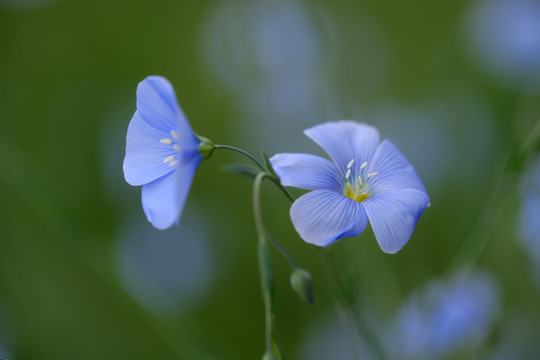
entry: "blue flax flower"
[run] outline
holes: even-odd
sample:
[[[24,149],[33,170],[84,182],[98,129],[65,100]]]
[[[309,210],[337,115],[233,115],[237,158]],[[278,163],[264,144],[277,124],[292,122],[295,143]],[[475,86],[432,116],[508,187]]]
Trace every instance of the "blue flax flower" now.
[[[334,162],[310,154],[276,154],[270,160],[283,185],[296,187],[313,191],[303,195],[294,202],[290,210],[291,219],[295,228],[304,241],[320,246],[326,246],[341,238],[355,236],[363,232],[369,220],[376,238],[382,250],[387,253],[396,253],[407,243],[420,216],[429,203],[429,199],[420,179],[412,166],[393,144],[388,139],[381,142],[377,129],[371,126],[351,121],[322,123],[303,132],[324,149]]]
[[[130,185],[137,186],[142,185],[142,203],[145,214],[154,227],[161,229],[165,229],[178,222],[196,169],[204,157],[198,150],[200,141],[193,132],[186,118],[178,104],[173,87],[165,78],[158,76],[150,76],[138,84],[137,93],[137,109],[129,125],[126,140],[126,153],[123,165],[125,179]]]
[[[471,272],[460,271],[445,279],[432,280],[424,289],[414,292],[402,306],[394,321],[390,322],[382,339],[392,359],[446,359],[465,348],[471,349],[480,344],[489,333],[500,311],[501,296],[498,285],[493,277],[488,273],[478,269]]]

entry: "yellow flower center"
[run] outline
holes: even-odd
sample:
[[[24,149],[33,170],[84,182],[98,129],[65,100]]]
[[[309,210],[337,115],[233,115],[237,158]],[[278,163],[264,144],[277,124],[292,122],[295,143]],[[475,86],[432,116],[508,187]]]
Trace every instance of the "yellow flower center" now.
[[[347,169],[345,175],[345,187],[343,193],[345,196],[355,201],[360,202],[364,201],[372,195],[369,189],[370,179],[378,173],[374,172],[365,175],[365,169],[367,165],[367,162],[365,162],[355,171],[352,169],[355,159],[352,159],[347,166]],[[351,176],[352,173],[358,173],[358,176]]]
[[[345,186],[345,188],[344,195],[349,198],[355,201],[360,202],[361,202],[370,197],[371,195],[366,192],[367,191],[362,190],[361,191],[357,185],[353,185],[349,182],[347,182]]]

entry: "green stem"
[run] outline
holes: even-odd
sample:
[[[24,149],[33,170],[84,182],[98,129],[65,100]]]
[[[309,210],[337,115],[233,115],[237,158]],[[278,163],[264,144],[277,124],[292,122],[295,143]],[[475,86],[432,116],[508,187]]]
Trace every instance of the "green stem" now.
[[[354,296],[351,292],[353,290],[347,289],[340,272],[330,252],[331,248],[327,247],[322,249],[322,254],[330,273],[334,280],[331,284],[331,288],[333,292],[333,296],[338,314],[342,322],[343,327],[346,329],[348,337],[352,343],[349,352],[357,360],[359,355],[358,342],[360,333],[364,337],[376,352],[379,359],[386,359],[384,350],[379,340],[374,332],[366,322],[358,308],[354,306],[355,301]]]
[[[540,137],[540,119],[538,119],[523,140],[516,138],[513,142],[514,146],[510,146],[503,163],[495,177],[497,181],[487,200],[461,244],[457,254],[452,261],[447,270],[447,275],[459,268],[471,268],[483,254],[495,232],[498,226],[504,218],[516,194],[518,181],[523,165],[534,152]],[[517,169],[512,168],[513,163],[517,161],[520,164]]]
[[[279,189],[281,190],[291,203],[295,201],[295,200],[291,194],[284,188],[280,181],[280,180],[273,176],[271,176],[270,179],[278,188]]]
[[[294,260],[292,256],[281,244],[278,240],[274,238],[272,234],[267,230],[266,231],[267,239],[276,247],[289,262],[293,269],[293,270],[298,268],[298,266]]]
[[[257,167],[265,173],[266,173],[265,177],[269,178],[291,202],[294,202],[294,199],[287,189],[285,189],[278,178],[267,172],[268,170],[263,164],[252,155],[242,149],[227,145],[214,145],[214,149],[225,149],[237,152],[243,155],[249,159],[254,163],[255,163]]]
[[[214,145],[215,150],[216,149],[225,149],[234,151],[239,153],[247,157],[259,167],[262,171],[266,172],[266,169],[262,163],[260,162],[253,156],[247,152],[241,149],[232,146],[226,145]]]
[[[259,239],[263,239],[266,241],[264,224],[262,219],[262,215],[260,203],[260,191],[262,182],[265,177],[272,176],[266,172],[261,172],[256,175],[254,182],[253,189],[253,205],[254,217],[255,225],[257,233]]]
[[[276,350],[279,354],[279,359],[283,358],[279,345],[274,327],[275,309],[275,293],[271,263],[270,252],[266,235],[266,231],[263,223],[260,199],[260,191],[262,182],[266,176],[270,178],[271,174],[265,172],[259,172],[254,180],[253,193],[253,202],[254,220],[258,238],[258,253],[262,292],[265,305],[266,343],[266,352],[275,354]]]

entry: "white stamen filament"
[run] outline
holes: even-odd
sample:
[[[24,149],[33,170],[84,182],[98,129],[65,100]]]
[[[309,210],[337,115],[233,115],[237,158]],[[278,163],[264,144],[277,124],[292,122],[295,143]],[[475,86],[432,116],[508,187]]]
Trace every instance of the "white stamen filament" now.
[[[357,202],[361,202],[372,196],[373,192],[371,188],[371,178],[378,174],[377,172],[373,172],[366,175],[367,171],[364,170],[367,166],[367,162],[364,162],[360,167],[360,173],[355,173],[356,177],[357,178],[351,177],[352,166],[354,162],[354,159],[349,162],[347,171],[345,177],[345,185],[343,195]]]

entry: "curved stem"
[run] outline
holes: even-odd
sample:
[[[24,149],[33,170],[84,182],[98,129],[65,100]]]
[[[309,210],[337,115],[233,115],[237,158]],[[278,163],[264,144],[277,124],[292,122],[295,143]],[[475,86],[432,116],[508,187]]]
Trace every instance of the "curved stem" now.
[[[260,190],[262,181],[265,177],[272,176],[268,173],[264,172],[259,172],[256,176],[253,187],[253,205],[254,217],[255,225],[257,233],[259,239],[266,239],[265,234],[265,230],[263,222],[262,217],[260,202]]]
[[[243,155],[251,160],[260,169],[266,174],[265,177],[269,178],[291,202],[294,202],[294,199],[290,193],[285,189],[281,183],[278,178],[267,172],[268,170],[263,164],[252,155],[242,149],[227,145],[214,145],[214,149],[225,149],[237,152]]]
[[[234,151],[239,153],[247,157],[258,166],[261,170],[266,172],[266,169],[263,164],[259,161],[253,156],[247,152],[241,149],[232,146],[226,145],[214,145],[215,150],[216,149],[225,149]]]

